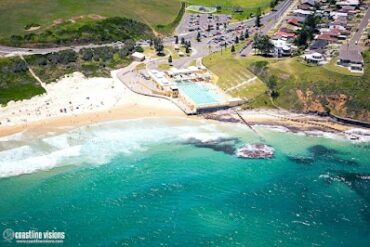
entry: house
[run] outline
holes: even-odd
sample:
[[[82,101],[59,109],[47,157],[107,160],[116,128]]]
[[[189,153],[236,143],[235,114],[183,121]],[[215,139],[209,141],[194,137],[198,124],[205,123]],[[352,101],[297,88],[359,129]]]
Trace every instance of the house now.
[[[298,9],[305,10],[314,10],[314,7],[308,4],[300,4],[298,7]]]
[[[324,33],[319,35],[316,38],[316,40],[323,40],[328,42],[329,43],[335,43],[337,42],[337,38],[333,37],[330,34]]]
[[[304,57],[305,61],[309,63],[318,64],[316,65],[324,64],[322,63],[326,61],[325,60],[324,56],[321,53],[317,52],[311,52],[304,55]]]
[[[336,2],[336,5],[339,6],[351,6],[358,7],[360,5],[360,1],[358,0],[343,0],[345,1],[340,1]]]
[[[328,41],[324,40],[315,40],[311,45],[309,48],[311,51],[324,51],[328,44]]]
[[[338,65],[346,67],[351,71],[354,72],[363,72],[364,61],[362,56],[359,50],[355,49],[351,49],[348,47],[343,47],[340,51],[339,58],[337,62]]]
[[[346,17],[340,16],[338,17],[333,21],[335,22],[332,22],[328,25],[331,26],[340,26],[347,27],[348,21],[348,19]]]
[[[296,35],[293,30],[292,30],[288,28],[281,28],[276,34],[275,32],[275,36],[279,39],[293,39],[297,36]]]
[[[314,7],[316,5],[316,1],[314,0],[302,0],[301,3],[302,4],[306,4]]]
[[[295,26],[300,27],[303,22],[301,22],[298,18],[294,17],[290,18],[287,20],[287,23],[292,25]]]
[[[145,60],[145,55],[142,53],[138,52],[134,52],[131,56],[131,58],[135,61],[141,62]]]
[[[314,13],[314,11],[307,10],[297,9],[293,11],[294,14],[298,16],[302,16],[307,17],[305,16],[313,15]]]
[[[271,42],[274,46],[273,54],[270,55],[274,55],[272,56],[277,57],[290,56],[291,54],[291,48],[292,50],[291,44],[284,40],[278,39],[276,40],[271,40]]]

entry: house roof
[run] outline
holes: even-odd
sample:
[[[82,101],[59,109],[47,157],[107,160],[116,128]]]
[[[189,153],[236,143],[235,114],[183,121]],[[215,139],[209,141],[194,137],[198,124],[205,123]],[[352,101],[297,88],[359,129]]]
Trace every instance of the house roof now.
[[[307,4],[313,6],[315,5],[316,1],[314,0],[302,0],[301,3],[303,4]]]
[[[328,41],[326,40],[315,40],[310,47],[310,50],[321,50],[325,49],[328,44]]]
[[[325,33],[324,34],[320,34],[317,38],[317,40],[325,40],[331,42],[336,42],[337,40],[338,39],[333,37],[329,34]]]
[[[355,49],[351,49],[347,47],[345,47],[340,50],[339,58],[340,60],[344,60],[356,63],[362,63],[363,65],[364,61],[363,58],[359,50]]]
[[[313,7],[307,4],[300,4],[298,7],[298,9],[305,10],[311,10],[312,8]]]

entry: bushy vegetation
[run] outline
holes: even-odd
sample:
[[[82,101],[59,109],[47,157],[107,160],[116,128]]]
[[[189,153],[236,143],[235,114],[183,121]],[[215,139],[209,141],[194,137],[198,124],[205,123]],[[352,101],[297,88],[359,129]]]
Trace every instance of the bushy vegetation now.
[[[26,57],[26,61],[40,78],[40,79],[46,83],[54,82],[65,74],[69,74],[76,71],[81,71],[86,77],[109,77],[112,69],[123,67],[128,65],[130,61],[129,55],[135,50],[135,42],[130,40],[126,42],[123,48],[104,47],[94,48],[87,48],[81,49],[78,53],[72,50],[68,50],[42,55],[34,55]]]
[[[120,41],[131,39],[135,40],[140,39],[150,39],[153,35],[151,29],[146,25],[131,19],[117,17],[113,17],[98,21],[92,20],[85,20],[78,22],[61,24],[40,33],[34,33],[34,32],[23,35],[12,35],[9,39],[4,41],[6,43],[12,46],[37,47],[48,47],[62,45],[75,45],[93,43],[104,43]]]
[[[27,99],[32,97],[36,95],[44,93],[45,91],[41,86],[32,76],[28,71],[27,65],[24,61],[17,57],[15,58],[0,58],[0,104],[3,105],[7,104],[9,101],[14,100],[14,101],[18,100]]]

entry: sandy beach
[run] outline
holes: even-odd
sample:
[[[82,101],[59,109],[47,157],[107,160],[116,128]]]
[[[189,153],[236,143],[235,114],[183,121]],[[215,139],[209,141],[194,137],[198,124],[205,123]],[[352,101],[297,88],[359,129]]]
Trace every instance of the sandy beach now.
[[[186,116],[182,111],[169,101],[162,99],[144,96],[133,93],[120,82],[116,76],[117,71],[112,71],[112,78],[86,78],[80,73],[76,72],[61,79],[55,83],[47,84],[46,89],[47,93],[30,99],[16,102],[11,102],[5,107],[0,108],[0,136],[4,136],[27,130],[38,131],[42,132],[54,129],[73,127],[104,121],[130,119],[147,117],[164,116],[174,117],[179,116]]]
[[[176,106],[170,101],[163,99],[138,95],[127,88],[117,77],[118,70],[112,72],[112,78],[86,78],[79,72],[68,75],[56,82],[45,85],[46,93],[28,100],[11,102],[5,107],[0,108],[0,136],[5,136],[28,130],[43,133],[50,131],[59,131],[84,125],[107,121],[135,119],[149,117],[188,117]],[[249,125],[282,126],[292,131],[320,131],[332,133],[366,133],[369,131],[355,127],[334,122],[330,119],[312,115],[293,113],[284,110],[262,109],[260,110],[239,110],[240,114]],[[198,116],[194,118],[203,118],[225,122],[242,122],[232,109]]]

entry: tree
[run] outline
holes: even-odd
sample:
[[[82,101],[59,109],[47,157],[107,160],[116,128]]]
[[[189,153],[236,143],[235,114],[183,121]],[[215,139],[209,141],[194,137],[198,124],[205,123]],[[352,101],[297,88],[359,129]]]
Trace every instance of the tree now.
[[[256,15],[255,24],[256,27],[260,27],[261,25],[261,8],[258,8],[257,11]]]
[[[317,25],[320,21],[320,17],[310,16],[308,16],[305,20],[302,27],[298,32],[298,33],[297,37],[294,42],[296,45],[306,47],[308,42],[309,41],[313,39],[315,31],[316,32],[317,32],[316,27],[317,29]]]
[[[267,79],[266,84],[269,89],[269,94],[272,98],[276,98],[280,95],[279,94],[276,88],[277,86],[277,80],[276,76],[271,76]]]
[[[248,39],[249,37],[249,31],[250,30],[246,29],[245,34],[245,39]]]
[[[140,46],[136,46],[135,49],[136,52],[142,52],[140,53],[144,52],[144,51],[143,47],[139,45]]]
[[[198,32],[197,37],[197,41],[200,42],[201,42],[201,34],[202,33]]]
[[[154,41],[154,47],[157,53],[158,54],[162,54],[162,52],[164,49],[163,40],[160,38],[155,38]]]
[[[24,60],[18,60],[20,61],[15,61],[13,64],[13,72],[15,73],[24,72],[28,70],[28,68],[26,62],[22,61]]]
[[[273,9],[278,3],[278,0],[272,0],[270,3],[270,7]]]
[[[254,38],[253,47],[253,48],[257,50],[264,55],[267,55],[273,51],[274,46],[271,42],[269,36],[267,35],[256,34]]]
[[[234,53],[235,51],[235,46],[233,44],[231,47],[231,52]]]
[[[84,48],[79,51],[81,52],[79,52],[82,57],[83,60],[86,61],[91,61],[93,57],[93,53],[91,49]]]
[[[173,60],[172,61],[172,56],[170,55],[168,59],[168,63],[170,63],[171,64]]]
[[[186,47],[186,53],[189,54],[190,53],[190,49],[187,45]]]

